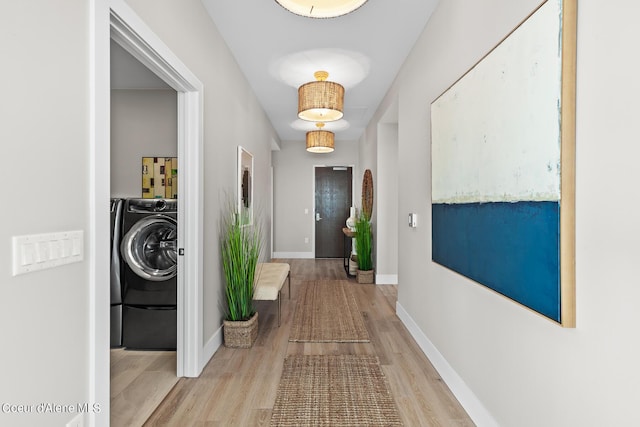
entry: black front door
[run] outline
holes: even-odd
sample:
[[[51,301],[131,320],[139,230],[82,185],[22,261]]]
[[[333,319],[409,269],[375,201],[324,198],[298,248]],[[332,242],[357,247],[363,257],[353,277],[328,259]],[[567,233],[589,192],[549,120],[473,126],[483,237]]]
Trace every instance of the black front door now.
[[[315,172],[315,258],[343,258],[344,235],[342,229],[346,224],[352,202],[352,167],[316,167]]]

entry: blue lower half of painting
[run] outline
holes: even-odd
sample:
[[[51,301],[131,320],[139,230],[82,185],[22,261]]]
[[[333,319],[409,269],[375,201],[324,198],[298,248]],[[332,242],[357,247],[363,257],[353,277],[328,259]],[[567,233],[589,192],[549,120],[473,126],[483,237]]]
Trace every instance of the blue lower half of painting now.
[[[432,257],[433,261],[476,281],[556,321],[560,322],[560,234],[559,230],[560,202],[490,202],[492,203],[432,204]]]

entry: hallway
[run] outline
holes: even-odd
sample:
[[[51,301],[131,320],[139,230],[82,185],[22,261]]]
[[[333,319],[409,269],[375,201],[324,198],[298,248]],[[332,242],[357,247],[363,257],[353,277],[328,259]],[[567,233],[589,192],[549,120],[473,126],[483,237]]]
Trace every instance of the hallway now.
[[[344,279],[345,275],[341,259],[289,259],[279,261],[291,264],[291,300],[284,287],[282,297],[282,326],[277,328],[277,303],[264,301],[257,303],[256,308],[259,313],[259,332],[257,341],[251,349],[231,349],[221,346],[198,378],[182,378],[146,422],[148,426],[163,425],[268,426],[282,370],[283,359],[290,354],[373,354],[378,356],[405,426],[470,426],[474,425],[395,314],[397,286],[360,285],[351,279],[353,293],[362,312],[371,339],[371,343],[296,343],[288,341],[299,288],[303,281],[321,279]]]

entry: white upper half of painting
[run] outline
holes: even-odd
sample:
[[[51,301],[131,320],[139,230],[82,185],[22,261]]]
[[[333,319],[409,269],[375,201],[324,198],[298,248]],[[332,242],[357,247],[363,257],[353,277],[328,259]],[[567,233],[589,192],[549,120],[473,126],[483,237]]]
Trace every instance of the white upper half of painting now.
[[[535,201],[560,201],[561,155],[560,123],[561,89],[561,43],[559,39],[561,17],[559,0],[549,0],[509,36],[431,105],[432,149],[432,203],[469,203]]]

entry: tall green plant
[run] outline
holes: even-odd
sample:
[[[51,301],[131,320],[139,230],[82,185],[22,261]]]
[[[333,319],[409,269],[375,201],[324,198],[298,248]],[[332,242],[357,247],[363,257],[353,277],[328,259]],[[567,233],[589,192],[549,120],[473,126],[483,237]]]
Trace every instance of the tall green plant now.
[[[371,253],[372,251],[372,239],[371,224],[364,214],[361,212],[355,224],[355,237],[357,256],[358,269],[364,271],[373,270]]]
[[[230,209],[223,221],[221,249],[223,268],[226,281],[225,290],[228,308],[226,319],[232,321],[241,321],[248,320],[255,312],[253,301],[255,272],[261,250],[261,232],[258,225],[246,225],[248,221],[247,212],[237,213],[234,209]]]

